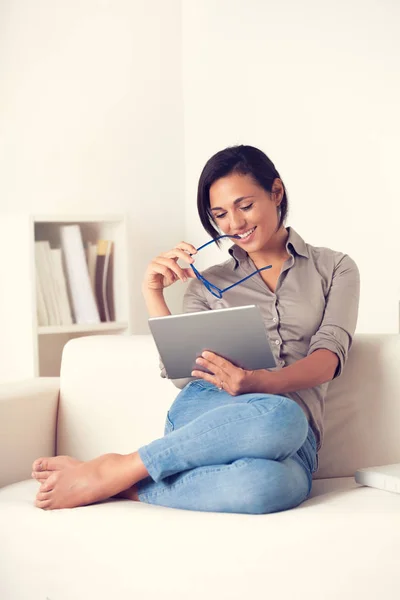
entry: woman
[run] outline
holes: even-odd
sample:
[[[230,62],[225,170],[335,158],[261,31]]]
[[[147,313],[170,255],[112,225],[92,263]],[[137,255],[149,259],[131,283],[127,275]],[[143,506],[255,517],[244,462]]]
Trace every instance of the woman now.
[[[218,152],[205,165],[198,185],[198,212],[205,230],[216,240],[220,235],[233,236],[229,260],[206,270],[201,274],[220,290],[238,283],[226,293],[213,295],[192,268],[197,251],[191,244],[184,242],[155,258],[147,268],[143,284],[143,291],[150,317],[170,314],[163,295],[164,289],[177,281],[191,279],[184,300],[184,312],[253,304],[259,305],[278,366],[273,370],[245,371],[209,351],[198,362],[214,374],[193,370],[193,379],[174,381],[181,390],[168,412],[164,436],[128,455],[108,454],[86,463],[69,457],[42,458],[34,462],[32,475],[41,483],[35,506],[46,509],[86,505],[115,495],[138,501],[191,510],[260,514],[286,510],[301,504],[310,494],[313,474],[318,466],[317,453],[323,442],[323,407],[329,381],[341,374],[347,359],[356,325],[359,299],[359,274],[355,262],[346,254],[306,244],[293,229],[284,225],[288,209],[286,190],[278,172],[266,154],[250,146],[238,146]]]

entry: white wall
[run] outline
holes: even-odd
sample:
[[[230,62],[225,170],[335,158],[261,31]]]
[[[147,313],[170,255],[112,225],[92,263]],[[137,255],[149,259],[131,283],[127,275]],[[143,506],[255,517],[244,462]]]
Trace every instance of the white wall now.
[[[400,289],[397,261],[400,249],[397,163],[400,138],[399,35],[400,4],[387,0],[341,0],[329,3],[315,0],[267,0],[181,0],[142,2],[138,0],[37,0],[2,0],[0,8],[0,216],[12,213],[128,213],[130,218],[132,315],[135,333],[147,332],[147,317],[139,286],[149,259],[184,238],[198,245],[206,239],[196,214],[196,186],[202,166],[213,153],[229,144],[248,143],[261,147],[273,159],[288,188],[291,207],[289,221],[310,243],[330,246],[353,255],[360,268],[363,283],[358,331],[397,332]],[[167,295],[172,311],[179,311],[184,286],[173,286]],[[219,253],[210,251],[205,263],[223,259]]]
[[[289,191],[290,215],[288,222],[311,244],[326,246],[349,253],[357,262],[361,272],[362,284],[358,332],[398,332],[398,308],[400,296],[400,271],[398,265],[400,250],[400,185],[398,175],[400,136],[400,3],[389,0],[340,0],[329,2],[314,0],[281,0],[277,2],[258,0],[183,0],[183,69],[185,126],[186,220],[187,241],[200,244],[205,238],[196,214],[196,188],[201,169],[212,154],[228,145],[245,143],[261,147],[273,160]],[[225,258],[210,252],[210,262]]]
[[[0,215],[15,212],[26,213],[89,214],[125,212],[129,213],[132,274],[132,315],[135,333],[147,332],[147,317],[139,286],[145,267],[152,256],[171,247],[182,239],[184,226],[183,201],[183,137],[181,60],[181,8],[179,0],[145,2],[138,0],[37,0],[2,0],[0,11],[0,173]]]

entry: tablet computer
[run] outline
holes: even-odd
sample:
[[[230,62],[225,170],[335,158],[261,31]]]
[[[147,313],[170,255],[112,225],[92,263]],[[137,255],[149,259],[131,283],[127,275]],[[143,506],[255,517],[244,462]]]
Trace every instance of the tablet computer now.
[[[225,358],[237,366],[247,370],[266,369],[276,367],[276,362],[270,346],[260,310],[256,305],[245,306],[149,318],[149,326],[162,361],[165,367],[168,378],[173,379],[192,377],[191,372],[195,370],[209,371],[195,362],[204,350],[209,350]]]

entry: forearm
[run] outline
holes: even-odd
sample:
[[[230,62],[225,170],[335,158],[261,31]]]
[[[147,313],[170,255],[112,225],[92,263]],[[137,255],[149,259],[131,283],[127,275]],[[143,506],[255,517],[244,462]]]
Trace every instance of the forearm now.
[[[154,317],[165,316],[172,315],[165,301],[164,296],[162,290],[149,290],[145,288],[142,288],[142,292],[144,297],[149,317]]]
[[[333,352],[323,349],[318,349],[310,355],[278,371],[269,371],[261,370],[255,372],[257,380],[257,390],[267,393],[278,394],[283,394],[310,388],[320,385],[333,379],[338,363],[338,358]]]

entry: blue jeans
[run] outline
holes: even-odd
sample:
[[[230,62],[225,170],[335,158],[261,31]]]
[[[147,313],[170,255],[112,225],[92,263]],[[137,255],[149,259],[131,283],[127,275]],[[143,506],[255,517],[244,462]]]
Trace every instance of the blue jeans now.
[[[150,475],[136,484],[140,502],[190,510],[237,513],[262,514],[286,510],[297,506],[309,497],[312,484],[312,474],[318,467],[315,436],[302,409],[292,400],[282,396],[258,393],[245,394],[234,397],[203,380],[193,380],[180,392],[168,411],[164,436],[142,447],[137,450]]]

